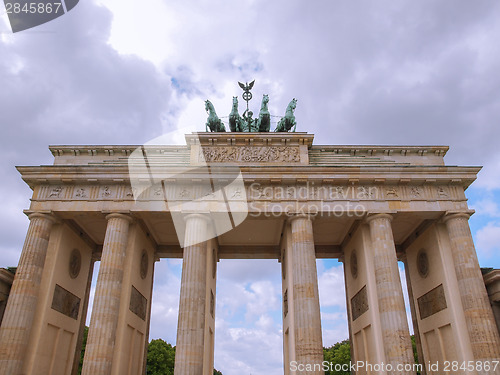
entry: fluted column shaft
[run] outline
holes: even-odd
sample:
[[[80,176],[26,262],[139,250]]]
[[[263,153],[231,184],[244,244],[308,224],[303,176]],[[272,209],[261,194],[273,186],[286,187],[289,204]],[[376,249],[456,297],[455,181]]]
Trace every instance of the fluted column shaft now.
[[[9,297],[0,332],[0,373],[15,375],[22,373],[23,361],[29,342],[30,333],[35,315],[38,295],[52,226],[56,219],[50,215],[39,213],[33,213],[29,215],[30,223],[20,259]]]
[[[83,375],[106,375],[111,374],[120,302],[129,228],[131,221],[131,217],[121,214],[114,213],[107,216],[107,226],[95,294],[91,319],[82,372]]]
[[[176,347],[175,366],[174,375],[201,375],[203,371],[205,314],[207,252],[206,235],[208,220],[205,216],[198,214],[190,214],[186,218],[185,244],[191,244],[183,249],[183,259],[180,296],[178,324]]]
[[[291,218],[292,256],[293,260],[292,272],[293,294],[295,345],[296,361],[300,364],[320,364],[323,360],[323,353],[320,310],[317,273],[315,249],[314,244],[312,222],[308,216],[302,215]],[[325,374],[321,369],[314,371],[308,371],[307,374]],[[297,372],[298,375],[303,372]]]
[[[371,239],[371,245],[373,253],[373,261],[380,320],[387,364],[392,364],[393,374],[415,374],[415,371],[396,371],[397,365],[413,364],[414,360],[407,319],[395,247],[391,226],[392,216],[385,214],[376,214],[367,218],[370,227]]]
[[[481,272],[468,222],[469,214],[465,213],[447,215],[444,219],[448,230],[453,260],[466,322],[474,357],[476,361],[495,360],[500,359],[500,339]]]

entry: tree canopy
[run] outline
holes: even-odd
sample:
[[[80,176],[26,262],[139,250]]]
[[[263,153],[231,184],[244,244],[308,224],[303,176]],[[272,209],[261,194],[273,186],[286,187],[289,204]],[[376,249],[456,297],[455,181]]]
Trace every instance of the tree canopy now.
[[[324,361],[328,361],[330,370],[325,371],[325,375],[350,375],[350,371],[335,371],[335,365],[340,365],[347,364],[348,369],[351,359],[350,345],[349,340],[343,340],[345,341],[339,342],[328,348],[323,348],[324,356]]]
[[[154,339],[149,343],[148,348],[147,360],[146,375],[174,375],[175,353],[175,347],[161,339]],[[219,370],[214,369],[213,375],[224,375]]]
[[[174,375],[175,353],[175,347],[161,339],[155,339],[150,342],[148,346],[146,374],[149,375]]]

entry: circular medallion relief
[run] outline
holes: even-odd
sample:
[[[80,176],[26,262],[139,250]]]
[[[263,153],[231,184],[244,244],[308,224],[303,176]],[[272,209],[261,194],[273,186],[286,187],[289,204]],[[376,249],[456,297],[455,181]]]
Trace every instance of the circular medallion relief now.
[[[427,277],[429,272],[429,263],[427,253],[424,249],[421,249],[417,255],[417,261],[416,259],[418,274],[423,278]]]
[[[142,252],[140,264],[140,275],[142,279],[145,279],[147,275],[148,269],[148,265],[149,261],[147,252],[145,251],[147,250],[143,250]]]
[[[351,254],[350,261],[350,266],[351,274],[354,279],[356,279],[358,274],[358,266],[357,255],[355,250],[353,250]]]
[[[69,262],[69,274],[72,279],[76,278],[79,275],[81,267],[81,254],[79,250],[74,248],[71,252]]]

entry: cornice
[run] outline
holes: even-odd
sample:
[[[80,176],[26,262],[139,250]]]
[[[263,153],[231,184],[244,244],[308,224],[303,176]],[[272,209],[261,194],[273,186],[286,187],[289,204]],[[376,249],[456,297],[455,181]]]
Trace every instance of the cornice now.
[[[384,165],[366,167],[352,166],[289,166],[285,167],[273,166],[243,166],[239,168],[246,182],[259,181],[269,181],[276,184],[285,181],[307,182],[311,181],[324,183],[351,184],[372,183],[384,185],[399,184],[434,185],[438,184],[457,185],[467,188],[476,178],[481,167],[465,166],[412,166]],[[24,181],[32,188],[41,184],[70,184],[91,182],[96,183],[130,183],[130,174],[127,165],[111,166],[73,166],[56,165],[52,166],[21,166],[17,167]],[[168,175],[172,176],[177,171],[179,172],[175,179],[182,180],[196,179],[200,169],[192,166],[168,166]],[[139,174],[135,173],[132,178],[150,180],[149,173]],[[228,175],[233,175],[235,171],[231,170]]]

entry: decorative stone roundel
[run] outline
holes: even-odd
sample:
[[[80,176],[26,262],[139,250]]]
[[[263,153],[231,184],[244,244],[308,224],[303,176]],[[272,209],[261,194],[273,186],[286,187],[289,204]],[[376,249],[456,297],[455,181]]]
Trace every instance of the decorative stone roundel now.
[[[79,275],[81,268],[81,254],[79,250],[74,248],[71,252],[69,262],[69,274],[72,279],[75,279]]]
[[[427,277],[429,272],[429,263],[427,253],[424,249],[422,249],[418,252],[416,261],[417,265],[417,268],[419,275],[423,278]]]
[[[148,265],[149,261],[147,252],[145,251],[147,250],[143,250],[142,252],[140,264],[140,275],[142,279],[145,279],[147,275],[148,271]]]
[[[357,255],[355,250],[353,250],[351,254],[350,261],[350,266],[351,274],[354,279],[356,279],[358,275],[358,266]]]

